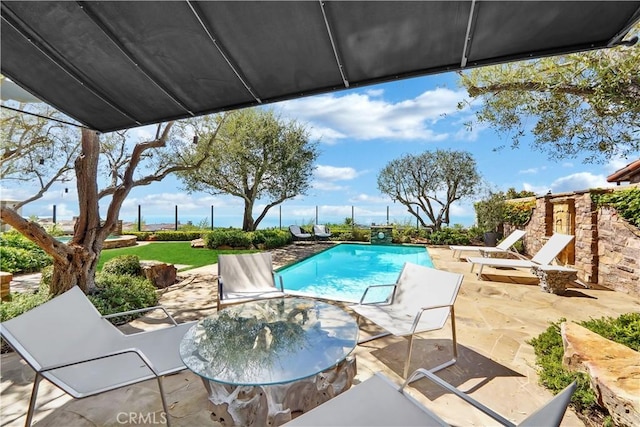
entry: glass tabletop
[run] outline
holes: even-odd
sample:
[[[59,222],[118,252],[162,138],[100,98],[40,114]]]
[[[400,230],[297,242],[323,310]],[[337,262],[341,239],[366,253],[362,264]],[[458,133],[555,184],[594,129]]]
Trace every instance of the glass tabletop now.
[[[250,302],[228,307],[215,314],[200,321],[187,331],[180,345],[180,355],[186,366],[196,374],[213,381],[236,385],[265,385],[285,383],[312,376],[329,368],[344,360],[356,346],[358,337],[358,326],[354,318],[339,307],[316,300],[301,298],[275,298]]]

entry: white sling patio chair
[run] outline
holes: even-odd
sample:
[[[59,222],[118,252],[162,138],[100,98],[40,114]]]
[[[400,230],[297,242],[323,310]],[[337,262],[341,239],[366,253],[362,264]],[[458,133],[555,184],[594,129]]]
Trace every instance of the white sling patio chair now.
[[[512,246],[526,234],[526,231],[522,230],[514,230],[511,234],[502,240],[498,245],[494,247],[472,246],[449,245],[449,249],[453,251],[452,256],[455,258],[460,258],[461,252],[464,251],[473,251],[477,252],[481,251],[492,253],[501,253],[510,252],[516,255],[520,255],[515,252],[511,251]]]
[[[406,386],[411,382],[424,377],[451,392],[504,426],[511,427],[559,427],[576,387],[575,381],[543,406],[518,424],[512,422],[438,377],[428,370],[418,369],[399,387],[378,372],[368,379],[321,405],[301,415],[284,425],[288,427],[303,426],[436,426],[448,426],[450,425],[405,392]]]
[[[521,259],[505,259],[485,257],[470,257],[466,260],[471,263],[471,272],[473,272],[476,264],[480,266],[477,275],[478,279],[482,281],[482,271],[484,266],[511,268],[532,268],[532,267],[549,265],[572,240],[575,236],[557,233],[552,235],[549,239],[532,258],[531,260]]]
[[[448,317],[451,317],[452,347],[453,358],[431,370],[434,372],[452,365],[457,361],[457,346],[455,324],[454,304],[463,280],[463,275],[439,270],[407,262],[404,266],[396,283],[389,285],[372,285],[366,289],[358,305],[349,306],[359,315],[367,318],[387,332],[359,341],[360,344],[391,334],[398,336],[408,336],[408,348],[404,368],[404,377],[408,376],[413,344],[413,336],[418,333],[441,329],[445,326]],[[387,301],[380,302],[367,302],[367,294],[371,289],[388,287],[391,293]]]
[[[162,306],[126,312],[130,314],[160,308],[172,323],[169,327],[127,335],[111,324],[107,319],[124,313],[102,316],[78,286],[14,318],[0,324],[0,334],[11,346],[36,372],[25,422],[26,427],[31,425],[40,381],[46,379],[74,398],[83,398],[150,379],[157,379],[164,412],[169,425],[169,415],[161,380],[163,376],[186,369],[179,354],[179,345],[185,333],[195,322],[178,324]]]
[[[440,378],[431,371],[424,369],[418,369],[404,382],[403,387],[412,382],[422,378],[425,378],[457,396],[492,418],[504,426],[511,427],[558,427],[563,418],[572,396],[577,386],[577,382],[573,382],[544,405],[517,424],[512,422],[465,393]]]
[[[324,426],[365,426],[369,427],[412,426],[448,426],[448,424],[400,388],[389,379],[380,373],[376,373],[368,379],[313,409],[284,424],[288,427],[303,426],[311,427]]]
[[[264,298],[281,297],[285,296],[281,276],[279,287],[276,287],[272,261],[272,256],[269,252],[246,254],[222,254],[218,256],[218,292],[217,307],[219,311],[223,305],[236,304]]]

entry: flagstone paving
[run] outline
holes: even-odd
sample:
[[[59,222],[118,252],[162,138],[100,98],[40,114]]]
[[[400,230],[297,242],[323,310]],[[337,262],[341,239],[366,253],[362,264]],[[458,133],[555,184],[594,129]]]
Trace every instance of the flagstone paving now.
[[[445,379],[514,422],[520,421],[551,398],[551,393],[538,384],[533,348],[527,342],[561,318],[578,321],[640,311],[640,299],[620,293],[602,289],[571,288],[562,296],[542,292],[534,276],[527,271],[486,269],[485,280],[479,281],[466,262],[454,259],[449,248],[429,247],[436,268],[463,273],[465,278],[455,306],[457,330],[460,354],[457,364],[439,373]],[[38,426],[103,426],[164,424],[156,382],[150,381],[80,400],[72,400],[44,380],[41,385],[35,419]],[[180,321],[199,319],[215,311],[216,273],[218,268],[214,265],[179,273],[180,283],[160,291],[160,301]],[[186,371],[165,378],[165,390],[170,407],[172,426],[219,426],[211,418],[206,392],[198,376]],[[14,353],[2,356],[0,426],[23,425],[34,374]],[[406,348],[406,339],[387,337],[357,347],[355,351],[358,368],[356,383],[364,380],[377,371],[382,371],[397,383],[403,382],[400,375]],[[411,394],[450,423],[461,426],[496,425],[493,421],[459,400],[421,380],[411,388]],[[436,366],[438,357],[448,350],[449,326],[442,330],[421,334],[416,342],[411,368]],[[311,244],[304,243],[273,251],[275,266],[284,265],[328,247],[327,243]],[[582,421],[571,411],[567,411],[562,426],[583,426]],[[365,324],[360,332],[364,335],[375,332],[375,327]]]

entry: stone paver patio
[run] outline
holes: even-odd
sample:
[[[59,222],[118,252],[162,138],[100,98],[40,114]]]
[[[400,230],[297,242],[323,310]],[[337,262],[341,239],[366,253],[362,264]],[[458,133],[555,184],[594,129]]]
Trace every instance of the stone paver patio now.
[[[441,377],[513,421],[519,422],[551,398],[551,394],[538,384],[533,348],[526,343],[560,318],[577,321],[640,311],[640,299],[620,293],[598,289],[571,288],[562,296],[542,292],[535,277],[527,271],[485,269],[485,280],[479,282],[468,263],[454,259],[449,248],[434,247],[428,248],[436,268],[463,273],[465,278],[455,306],[460,357],[457,364],[439,373]],[[164,425],[156,382],[150,381],[80,400],[73,400],[44,380],[41,384],[35,419],[38,426],[81,426]],[[160,300],[179,321],[198,319],[215,312],[215,265],[180,273],[182,282],[162,291]],[[210,417],[210,405],[200,378],[187,371],[165,378],[164,383],[173,426],[220,426]],[[34,373],[14,354],[3,354],[2,359],[0,426],[23,426]],[[407,342],[403,338],[387,337],[357,347],[355,351],[358,367],[356,383],[364,380],[377,371],[382,371],[398,384],[402,381],[400,375]],[[458,399],[442,393],[422,379],[410,390],[414,396],[450,423],[462,426],[478,426],[495,425],[493,421]],[[415,342],[412,368],[436,366],[439,355],[448,350],[449,329],[421,334]],[[274,252],[274,265],[281,266],[325,248],[328,244],[297,244]],[[562,426],[582,426],[583,422],[571,411],[567,411]],[[376,328],[365,325],[361,334],[373,333]]]

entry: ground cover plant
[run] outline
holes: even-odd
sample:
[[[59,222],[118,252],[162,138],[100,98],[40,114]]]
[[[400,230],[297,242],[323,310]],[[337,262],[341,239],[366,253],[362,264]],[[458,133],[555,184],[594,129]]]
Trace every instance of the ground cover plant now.
[[[560,324],[567,319],[561,319],[556,323],[552,323],[542,334],[528,342],[535,348],[536,362],[540,369],[539,373],[541,384],[556,393],[558,393],[576,379],[578,386],[572,398],[572,405],[576,412],[587,425],[600,426],[614,425],[606,410],[598,405],[595,394],[591,388],[588,374],[580,372],[572,372],[562,366],[562,360],[564,352],[560,330]],[[627,346],[640,352],[640,313],[628,313],[615,318],[610,317],[579,322],[579,324],[596,333],[610,340]]]
[[[167,263],[174,264],[189,265],[182,270],[199,267],[216,263],[218,254],[230,253],[253,252],[253,251],[221,250],[212,251],[200,248],[192,248],[189,242],[151,242],[147,244],[131,247],[103,250],[98,264],[98,271],[102,271],[106,262],[116,257],[124,255],[135,255],[144,260],[155,260]]]

